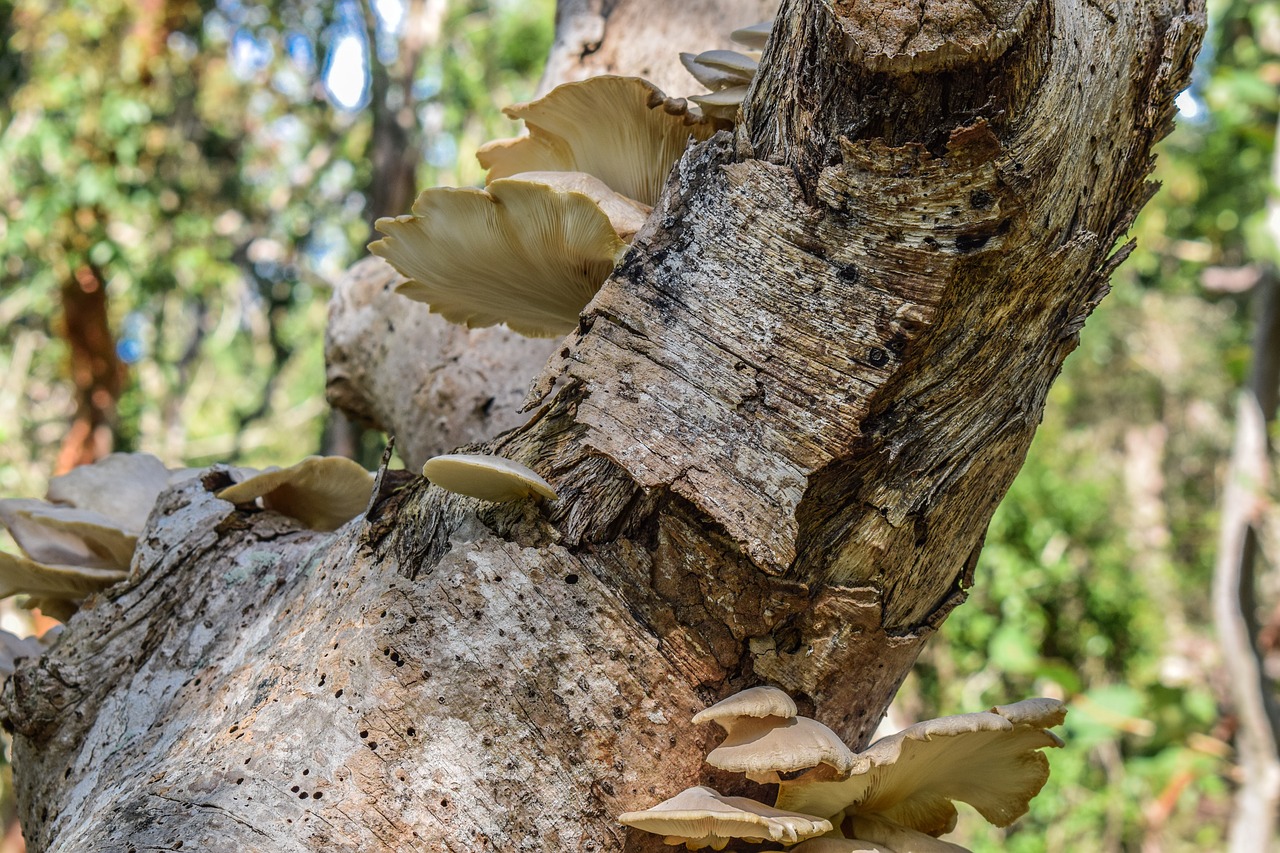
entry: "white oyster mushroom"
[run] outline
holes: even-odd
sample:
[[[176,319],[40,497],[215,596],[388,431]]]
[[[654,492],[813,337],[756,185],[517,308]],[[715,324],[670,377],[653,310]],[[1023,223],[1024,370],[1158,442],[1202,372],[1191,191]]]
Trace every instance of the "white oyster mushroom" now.
[[[522,464],[499,456],[480,454],[450,454],[431,458],[424,464],[423,475],[432,483],[452,492],[489,501],[508,502],[531,497],[556,500],[558,495],[547,481],[530,468]]]
[[[541,182],[511,179],[492,181],[486,189],[431,188],[423,192],[415,202],[412,215],[379,219],[374,225],[386,236],[368,247],[411,280],[397,287],[398,293],[425,303],[448,320],[474,328],[504,323],[519,334],[534,337],[563,336],[577,325],[578,315],[599,289],[627,248],[600,207],[581,192],[560,190]]]
[[[708,787],[700,786],[688,789],[646,810],[621,814],[618,821],[622,824],[664,836],[665,843],[673,845],[683,844],[692,850],[708,847],[720,851],[733,838],[757,841],[767,840],[789,844],[831,831],[832,827],[829,821],[809,815],[776,809],[744,797],[725,796]]]
[[[1061,739],[1047,729],[1064,721],[1065,707],[1054,699],[1031,699],[985,712],[947,717],[919,723],[874,743],[856,757],[852,771],[839,781],[813,781],[802,778],[780,783],[777,806],[827,816],[843,812],[852,818],[871,817],[935,837],[954,828],[957,815],[953,800],[968,803],[993,825],[1005,827],[1027,812],[1029,802],[1048,779],[1049,767],[1042,748],[1063,746]]]

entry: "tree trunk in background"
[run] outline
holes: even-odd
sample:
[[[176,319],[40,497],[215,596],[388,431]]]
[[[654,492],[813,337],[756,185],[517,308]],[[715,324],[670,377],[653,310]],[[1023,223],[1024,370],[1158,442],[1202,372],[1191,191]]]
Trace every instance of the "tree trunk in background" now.
[[[69,349],[69,372],[75,388],[76,412],[58,453],[53,473],[61,474],[79,465],[90,463],[110,453],[113,448],[116,405],[123,388],[126,370],[116,351],[115,341],[110,328],[106,288],[99,272],[89,264],[76,267],[61,291],[62,335]]]
[[[614,818],[702,781],[734,793],[746,784],[701,764],[717,733],[689,722],[699,708],[749,684],[773,682],[857,747],[868,738],[925,640],[965,595],[989,517],[1021,464],[1051,383],[1128,247],[1112,251],[1149,193],[1150,146],[1167,131],[1204,25],[1199,0],[995,0],[978,7],[927,1],[901,16],[897,0],[839,3],[787,0],[740,127],[688,152],[632,250],[541,373],[529,422],[484,448],[533,465],[558,487],[558,502],[494,505],[443,493],[416,477],[335,535],[304,532],[274,513],[240,514],[210,494],[226,479],[215,471],[164,495],[138,548],[135,580],[86,606],[51,654],[17,673],[6,693],[20,803],[33,849],[141,849],[187,844],[249,850],[661,850],[661,838],[623,831]],[[614,3],[612,13],[644,6],[627,39],[653,38],[645,27],[695,3]]]

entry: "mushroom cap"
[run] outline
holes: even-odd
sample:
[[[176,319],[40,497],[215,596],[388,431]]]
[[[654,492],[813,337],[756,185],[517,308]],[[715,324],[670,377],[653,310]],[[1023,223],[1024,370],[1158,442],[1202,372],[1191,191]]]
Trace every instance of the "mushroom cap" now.
[[[757,686],[739,692],[710,706],[697,714],[691,719],[694,724],[709,722],[715,722],[728,732],[734,720],[740,717],[777,717],[788,718],[796,716],[797,708],[790,696],[780,689],[769,686]]]
[[[263,507],[294,518],[313,530],[333,531],[362,513],[368,504],[372,492],[374,475],[352,460],[342,457],[311,456],[288,468],[264,471],[218,492],[217,497],[235,504],[247,504],[261,498]]]
[[[44,564],[19,555],[0,552],[0,598],[23,593],[38,597],[77,601],[126,579],[129,575],[127,570]]]
[[[52,502],[69,504],[77,508],[93,511],[117,522],[122,529],[135,535],[140,533],[158,497],[170,485],[170,473],[158,458],[146,453],[113,453],[89,465],[80,466],[50,481],[46,498]]]
[[[772,30],[773,20],[757,23],[753,25],[737,29],[731,32],[730,39],[735,42],[756,49],[763,49]]]
[[[953,800],[969,803],[990,822],[1003,828],[1022,816],[1049,776],[1048,761],[1039,750],[1063,745],[1061,739],[1044,729],[1062,723],[1066,708],[1057,700],[1033,699],[985,712],[947,717],[919,723],[876,742],[858,756],[849,778],[830,782],[797,780],[780,783],[778,806],[827,816],[845,810],[858,816],[875,815],[906,828],[936,836],[953,829],[957,815]]]
[[[700,106],[706,115],[730,120],[734,119],[749,90],[749,85],[737,85],[703,95],[694,95],[689,98]]]
[[[624,242],[630,243],[635,234],[645,223],[652,208],[611,190],[602,180],[584,172],[537,171],[515,174],[509,179],[541,183],[562,191],[581,193],[591,199],[605,214],[614,230]]]
[[[369,245],[370,251],[382,257],[410,280],[396,290],[411,299],[428,303],[432,311],[471,328],[506,323],[513,331],[528,336],[562,336],[576,326],[579,314],[627,250],[602,209],[587,196],[524,180],[495,180],[485,189],[432,188],[423,192],[415,202],[412,215],[380,219],[374,224],[386,237]]]
[[[810,768],[823,764],[832,766],[842,777],[850,772],[854,761],[853,753],[832,730],[815,720],[799,716],[788,718],[769,716],[765,717],[739,717],[733,720],[724,741],[707,755],[706,761],[713,767],[743,773],[751,780],[766,783],[779,781],[779,774]]]
[[[549,500],[557,500],[557,494],[547,481],[527,466],[499,456],[479,454],[450,454],[431,458],[423,466],[422,473],[432,483],[452,492],[488,501],[505,502],[518,500],[536,495]]]
[[[0,503],[0,520],[29,559],[42,563],[125,570],[129,569],[137,538],[134,534],[123,529],[118,521],[95,512],[33,499],[2,499]]]
[[[690,850],[709,846],[715,849],[723,849],[729,839],[768,840],[789,843],[832,831],[830,821],[808,815],[776,809],[745,797],[724,796],[709,787],[700,786],[690,788],[646,810],[621,814],[619,823],[649,832],[664,835],[667,844],[685,843]]]
[[[717,50],[695,55],[691,53],[680,53],[679,57],[682,64],[697,81],[712,90],[716,90],[738,85],[750,84],[758,68],[758,62],[747,55],[733,51]]]
[[[686,125],[684,117],[659,108],[667,100],[665,94],[646,81],[632,77],[600,76],[558,86],[541,99],[503,110],[510,118],[525,121],[529,135],[487,143],[478,150],[477,159],[489,172],[488,181],[532,171],[586,172],[602,180],[614,191],[649,206],[655,205],[671,169],[687,147],[690,136],[699,141],[708,139],[716,130],[709,124]]]

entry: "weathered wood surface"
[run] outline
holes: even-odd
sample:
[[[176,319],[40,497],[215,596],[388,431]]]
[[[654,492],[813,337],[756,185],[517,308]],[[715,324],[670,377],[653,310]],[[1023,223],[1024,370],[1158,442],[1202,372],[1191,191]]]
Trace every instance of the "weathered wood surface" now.
[[[1002,27],[963,25],[971,3],[910,3],[914,26],[890,0],[788,0],[737,135],[723,134],[686,155],[636,246],[541,374],[529,423],[487,445],[548,475],[562,495],[558,503],[496,506],[445,494],[415,479],[334,536],[299,532],[270,514],[243,516],[193,482],[163,499],[135,565],[139,578],[77,616],[53,653],[17,673],[7,694],[20,800],[33,850],[175,849],[178,841],[246,850],[658,850],[660,841],[620,830],[612,818],[702,780],[732,791],[743,783],[699,765],[713,733],[688,723],[703,704],[761,680],[780,685],[855,746],[864,743],[928,635],[964,596],[988,518],[1022,462],[1051,382],[1126,248],[1116,245],[1149,192],[1150,145],[1166,132],[1204,25],[1199,0],[992,2],[981,5]]]
[[[535,366],[543,363],[558,344],[554,340],[525,338],[502,327],[469,329],[445,321],[426,306],[397,294],[394,287],[406,280],[380,258],[371,255],[353,266],[337,283],[330,304],[330,319],[326,333],[326,392],[329,402],[360,423],[395,434],[398,452],[408,469],[419,470],[426,459],[523,424],[528,417],[519,410]]]

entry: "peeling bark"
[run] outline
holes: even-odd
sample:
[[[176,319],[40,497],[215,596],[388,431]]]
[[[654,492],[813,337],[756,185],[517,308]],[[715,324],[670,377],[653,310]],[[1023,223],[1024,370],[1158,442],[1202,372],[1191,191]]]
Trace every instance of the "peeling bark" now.
[[[415,478],[333,536],[298,531],[274,514],[245,514],[211,497],[217,473],[168,493],[152,518],[131,581],[77,615],[54,652],[15,675],[6,694],[21,804],[33,849],[120,849],[205,840],[244,850],[660,850],[660,839],[622,830],[613,819],[703,780],[734,794],[751,786],[700,764],[715,734],[688,722],[701,706],[761,680],[779,685],[856,747],[866,741],[925,640],[966,593],[988,519],[1022,462],[1052,381],[1127,248],[1113,249],[1150,191],[1151,144],[1166,132],[1204,25],[1199,0],[985,2],[999,28],[964,23],[970,3],[922,2],[916,24],[895,19],[898,2],[788,0],[737,133],[720,135],[685,155],[645,230],[536,382],[528,422],[484,447],[531,465],[557,485],[559,502],[495,505],[450,495]]]

